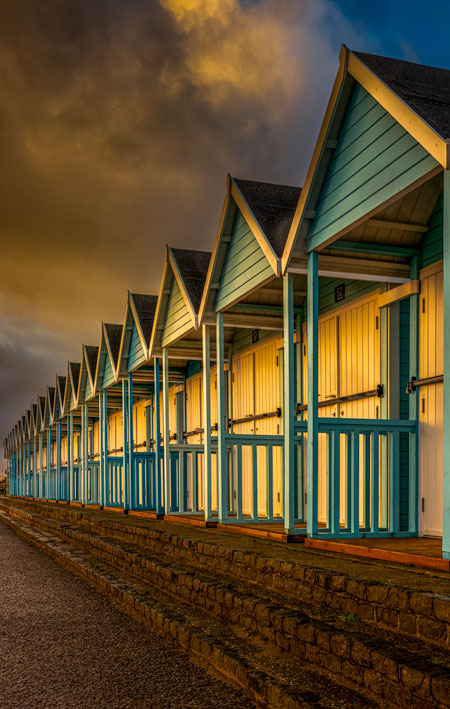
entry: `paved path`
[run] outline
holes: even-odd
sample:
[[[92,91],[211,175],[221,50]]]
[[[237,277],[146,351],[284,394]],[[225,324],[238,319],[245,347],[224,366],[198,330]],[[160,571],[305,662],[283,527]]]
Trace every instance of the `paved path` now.
[[[251,703],[237,692],[210,677],[205,671],[190,663],[185,655],[114,608],[82,581],[16,536],[0,522],[0,709],[102,709],[144,709],[250,709]]]

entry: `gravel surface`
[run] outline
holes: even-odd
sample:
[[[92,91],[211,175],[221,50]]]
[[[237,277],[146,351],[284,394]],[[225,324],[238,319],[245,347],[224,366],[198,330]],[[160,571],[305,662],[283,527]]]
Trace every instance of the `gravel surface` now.
[[[104,599],[83,582],[19,538],[0,522],[0,709],[88,709],[92,707],[114,709],[188,709],[249,709],[255,705],[239,693],[211,677],[171,644],[117,611]]]

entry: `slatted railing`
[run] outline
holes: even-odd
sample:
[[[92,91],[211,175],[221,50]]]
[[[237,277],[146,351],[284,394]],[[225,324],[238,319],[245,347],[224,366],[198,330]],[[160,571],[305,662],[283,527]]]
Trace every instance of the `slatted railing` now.
[[[89,460],[87,463],[87,468],[86,493],[85,495],[87,504],[99,504],[99,478],[100,466],[98,461]]]
[[[132,492],[131,509],[138,510],[156,510],[156,456],[155,452],[149,451],[147,452],[133,453],[132,462],[132,483],[131,488]]]
[[[282,520],[283,498],[283,455],[284,437],[280,435],[262,435],[228,434],[226,438],[228,465],[228,489],[227,522],[237,522],[278,521]]]
[[[74,502],[81,502],[81,465],[77,464],[72,464],[72,486],[71,497]]]
[[[189,514],[197,515],[204,513],[204,501],[203,497],[204,481],[204,444],[170,444],[170,513]],[[217,443],[213,439],[212,446],[212,458],[215,459],[217,450]],[[213,464],[213,471],[217,467]]]
[[[400,482],[401,466],[409,481],[416,476],[415,461],[409,459],[409,440],[405,450],[401,450],[401,438],[416,437],[416,422],[406,420],[362,419],[337,419],[324,417],[319,419],[318,471],[314,471],[313,498],[308,506],[313,515],[309,536],[317,538],[341,538],[392,535],[413,532],[409,519],[408,530],[401,530],[401,520],[400,497]],[[296,426],[300,439],[304,438],[303,447],[306,443],[306,422],[299,422]],[[416,516],[411,502],[407,514]]]
[[[123,507],[123,458],[108,456],[107,459],[106,482],[106,497],[105,501],[107,506],[112,507]]]

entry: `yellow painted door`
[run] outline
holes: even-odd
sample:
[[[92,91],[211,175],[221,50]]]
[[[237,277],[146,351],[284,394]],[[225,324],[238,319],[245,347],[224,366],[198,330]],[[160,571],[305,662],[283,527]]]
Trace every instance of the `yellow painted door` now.
[[[254,351],[233,356],[232,365],[233,420],[254,416],[255,410],[254,361]],[[243,514],[251,514],[252,510],[252,458],[250,446],[243,446],[242,451],[242,506]],[[233,425],[233,432],[240,434],[254,434],[255,421],[251,421],[238,423]]]
[[[436,383],[419,387],[419,466],[421,503],[419,507],[420,531],[423,536],[442,536],[443,504],[443,383]],[[419,329],[419,379],[443,375],[443,270],[421,279]]]
[[[203,444],[203,435],[200,430],[203,426],[203,404],[202,400],[203,392],[202,372],[187,379],[186,384],[186,431],[192,434],[184,440],[186,444]],[[203,456],[197,456],[197,478],[198,504],[200,509],[204,509],[204,475]],[[194,473],[194,469],[192,456],[188,456],[187,465],[187,494],[188,508],[191,509],[193,504]],[[198,430],[198,434],[194,432]]]
[[[280,356],[275,339],[255,350],[254,357],[255,415],[274,413],[281,405]],[[274,516],[282,516],[282,447],[273,447],[272,452],[273,486],[272,499]],[[258,514],[263,516],[267,514],[267,450],[261,446],[257,453],[258,477]],[[261,435],[276,435],[282,433],[282,419],[272,416],[266,419],[261,419],[254,422],[254,433]]]

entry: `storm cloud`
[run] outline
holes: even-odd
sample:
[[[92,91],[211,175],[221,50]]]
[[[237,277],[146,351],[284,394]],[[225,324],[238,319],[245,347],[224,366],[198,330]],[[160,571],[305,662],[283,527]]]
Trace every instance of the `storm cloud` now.
[[[79,361],[80,343],[97,344],[101,321],[122,322],[128,289],[151,294],[158,291],[166,242],[176,247],[211,248],[224,195],[226,174],[297,185],[302,183],[335,73],[340,42],[361,48],[361,31],[349,25],[331,0],[267,0],[240,2],[236,0],[45,0],[18,0],[0,5],[0,246],[0,433],[2,437],[58,373],[65,373],[67,359]]]

